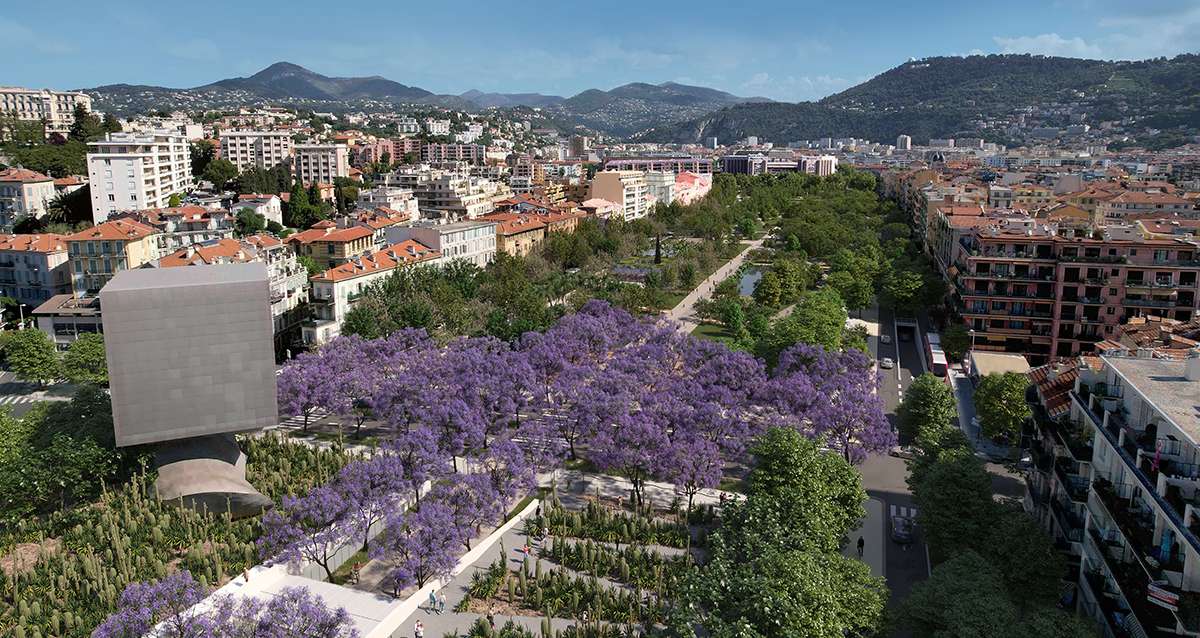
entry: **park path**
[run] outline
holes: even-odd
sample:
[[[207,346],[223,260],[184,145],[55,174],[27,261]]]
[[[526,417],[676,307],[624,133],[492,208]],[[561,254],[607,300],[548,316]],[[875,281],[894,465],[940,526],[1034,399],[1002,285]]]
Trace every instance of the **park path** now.
[[[694,314],[696,305],[699,301],[711,297],[715,289],[716,284],[724,280],[739,269],[751,251],[761,247],[764,242],[762,238],[747,243],[744,250],[720,267],[691,291],[684,299],[667,313],[668,318],[678,323],[678,331],[682,333],[690,333],[700,324]]]

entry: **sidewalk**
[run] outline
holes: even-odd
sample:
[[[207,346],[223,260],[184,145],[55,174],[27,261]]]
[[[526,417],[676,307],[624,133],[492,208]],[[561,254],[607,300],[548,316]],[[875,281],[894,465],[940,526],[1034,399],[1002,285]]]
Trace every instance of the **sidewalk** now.
[[[1006,459],[1010,456],[1010,447],[996,444],[989,439],[981,435],[980,428],[973,425],[973,420],[976,415],[973,397],[974,387],[969,377],[952,367],[948,372],[950,382],[958,404],[959,426],[976,450],[976,455],[986,457],[993,460]]]
[[[716,271],[697,286],[676,306],[666,313],[667,318],[678,323],[678,331],[684,333],[690,333],[700,324],[694,316],[695,304],[701,300],[711,297],[716,284],[724,280],[738,270],[750,252],[762,246],[764,239],[759,239],[748,243],[744,250],[720,267]]]
[[[885,513],[884,503],[877,498],[872,497],[864,504],[867,514],[859,528],[850,531],[847,536],[849,540],[842,552],[845,557],[857,557],[857,544],[859,537],[864,539],[864,554],[861,560],[867,563],[873,576],[885,576],[885,547],[887,543]]]

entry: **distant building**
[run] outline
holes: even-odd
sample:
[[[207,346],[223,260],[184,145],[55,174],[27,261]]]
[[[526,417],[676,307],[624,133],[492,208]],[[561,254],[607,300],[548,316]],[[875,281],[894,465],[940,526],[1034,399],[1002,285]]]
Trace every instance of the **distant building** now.
[[[428,118],[423,122],[427,133],[432,136],[442,136],[450,134],[451,124],[449,119],[440,119]]]
[[[378,252],[356,257],[345,263],[311,278],[310,304],[312,308],[312,319],[302,327],[304,343],[320,345],[338,336],[346,316],[370,285],[388,276],[397,268],[417,264],[433,265],[442,260],[442,253],[420,242],[411,239],[398,242]]]
[[[673,172],[663,171],[651,171],[645,173],[645,179],[649,196],[655,204],[668,205],[675,201],[676,196],[675,192],[676,176]]]
[[[284,131],[231,130],[220,132],[220,155],[230,161],[242,172],[250,168],[270,168],[287,162],[291,159],[292,149],[291,133]]]
[[[714,136],[715,137],[710,137],[706,139],[706,146],[710,149],[714,149],[718,148],[718,138]]]
[[[24,217],[40,218],[46,215],[49,204],[57,194],[54,179],[38,172],[20,168],[8,168],[0,172],[0,227],[9,228],[18,220]]]
[[[306,185],[317,184],[334,184],[336,178],[349,176],[350,170],[348,158],[348,149],[345,145],[323,144],[306,144],[294,146],[294,171],[299,180]]]
[[[955,140],[952,138],[931,138],[928,143],[928,147],[941,148],[952,148],[956,146]]]
[[[445,224],[422,223],[406,227],[401,226],[393,227],[387,231],[387,243],[394,244],[413,239],[441,254],[446,261],[462,259],[482,268],[494,260],[497,248],[496,222],[477,220]]]
[[[0,113],[14,115],[17,119],[27,121],[45,121],[46,136],[55,133],[65,136],[74,122],[74,110],[77,105],[91,112],[92,98],[83,92],[64,92],[45,89],[31,89],[15,87],[0,87]]]
[[[71,266],[71,281],[73,293],[77,297],[94,296],[119,272],[138,268],[158,257],[156,238],[157,231],[149,225],[127,219],[115,219],[65,237]]]
[[[649,213],[649,191],[644,172],[628,171],[601,171],[595,175],[591,183],[589,199],[602,199],[617,203],[621,208],[621,217],[627,221],[644,217]]]
[[[611,157],[605,160],[604,170],[609,171],[631,170],[638,171],[667,171],[673,173],[688,172],[704,174],[711,174],[713,170],[713,159],[705,157],[696,157],[688,155],[671,155],[663,156]]]
[[[36,307],[56,295],[70,292],[70,273],[65,236],[54,234],[27,234],[23,235],[0,235],[0,295],[11,297],[19,303]]]
[[[282,203],[280,197],[274,194],[240,194],[237,200],[231,206],[231,211],[235,216],[241,209],[248,209],[262,216],[266,222],[273,222],[282,225]]]
[[[911,150],[912,146],[912,138],[908,135],[901,134],[897,137],[896,146],[896,150],[905,150],[903,151]]]
[[[576,158],[586,158],[590,149],[590,137],[582,135],[572,135],[569,142],[570,156]]]
[[[310,229],[289,235],[286,239],[298,255],[311,257],[322,268],[333,268],[355,257],[367,254],[374,249],[373,229],[360,226],[355,226],[339,228],[334,221],[325,220],[315,224]]]
[[[742,154],[726,155],[721,158],[721,167],[723,173],[757,175],[767,172],[768,158],[764,155],[760,153]]]
[[[93,223],[100,224],[119,211],[168,207],[172,195],[186,193],[192,186],[192,178],[189,147],[185,136],[174,133],[157,132],[140,134],[120,133],[109,133],[103,141],[90,142],[87,157],[92,206]]]
[[[685,205],[695,202],[707,195],[712,186],[712,174],[699,174],[688,172],[676,174],[675,185],[675,201]]]

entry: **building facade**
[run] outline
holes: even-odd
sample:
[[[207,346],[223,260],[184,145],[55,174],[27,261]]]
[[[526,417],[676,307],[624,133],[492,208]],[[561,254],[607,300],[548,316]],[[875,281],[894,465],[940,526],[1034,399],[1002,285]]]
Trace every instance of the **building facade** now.
[[[333,184],[336,178],[349,176],[348,148],[343,145],[319,144],[307,144],[294,146],[294,171],[297,177],[306,185],[315,183],[324,184]]]
[[[70,263],[72,292],[77,298],[95,296],[117,272],[138,268],[158,258],[157,231],[148,225],[128,219],[115,219],[65,237]]]
[[[462,259],[482,268],[494,260],[497,248],[496,222],[479,220],[444,224],[416,224],[406,227],[396,226],[387,231],[387,243],[394,244],[411,239],[439,252],[446,261]]]
[[[18,119],[26,121],[44,121],[46,126],[46,135],[57,133],[65,136],[74,122],[74,110],[78,105],[91,112],[92,97],[80,92],[65,92],[46,89],[31,89],[16,87],[0,87],[0,113],[15,115]]]
[[[649,188],[643,173],[636,171],[603,171],[597,173],[591,183],[589,199],[602,199],[616,203],[621,207],[621,217],[627,221],[644,217],[649,213]]]
[[[0,227],[9,228],[17,221],[24,217],[40,218],[46,215],[50,203],[57,194],[54,179],[38,172],[20,168],[8,168],[0,172]]]
[[[19,303],[35,307],[44,303],[53,296],[70,292],[71,283],[65,236],[54,234],[28,234],[24,235],[0,235],[0,296],[11,297]]]
[[[240,172],[252,168],[268,169],[290,161],[292,153],[292,141],[290,132],[282,131],[231,130],[220,132],[220,155],[234,164]]]
[[[183,135],[159,132],[142,134],[109,133],[104,141],[90,142],[87,158],[92,205],[93,223],[100,224],[116,213],[122,211],[168,207],[172,195],[186,193],[193,184],[188,143]]]

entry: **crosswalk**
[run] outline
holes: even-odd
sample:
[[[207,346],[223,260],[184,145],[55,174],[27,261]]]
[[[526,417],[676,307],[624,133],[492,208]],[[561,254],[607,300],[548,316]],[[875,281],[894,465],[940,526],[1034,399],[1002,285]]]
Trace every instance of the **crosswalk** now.
[[[0,397],[0,405],[11,405],[35,403],[47,399],[28,395],[5,395]]]
[[[301,415],[296,416],[282,417],[279,424],[280,427],[291,429],[303,429],[305,422],[305,418]],[[328,418],[331,413],[325,410],[319,409],[309,415],[308,422],[310,428],[315,425],[322,422]]]
[[[917,507],[899,506],[892,504],[890,507],[890,516],[894,517],[898,515],[903,517],[914,518],[917,516]]]

